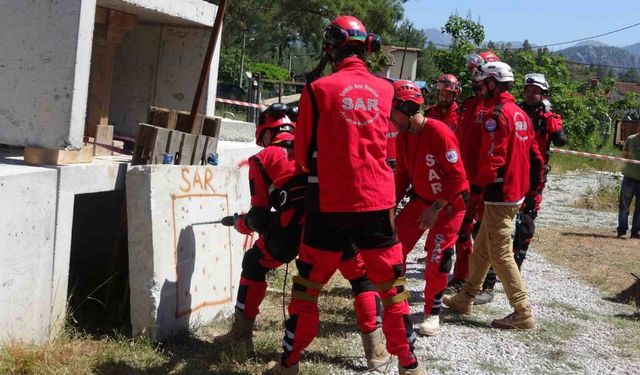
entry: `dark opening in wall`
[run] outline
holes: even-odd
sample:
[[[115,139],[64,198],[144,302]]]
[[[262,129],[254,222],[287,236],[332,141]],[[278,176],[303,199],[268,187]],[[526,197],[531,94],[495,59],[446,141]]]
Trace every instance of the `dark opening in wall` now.
[[[68,296],[68,323],[89,333],[100,334],[117,332],[127,334],[131,331],[130,325],[126,207],[124,190],[75,195]]]

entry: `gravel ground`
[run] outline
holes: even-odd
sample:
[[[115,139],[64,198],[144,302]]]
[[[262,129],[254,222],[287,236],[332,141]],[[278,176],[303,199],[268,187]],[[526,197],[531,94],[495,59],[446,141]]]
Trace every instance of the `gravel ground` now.
[[[531,331],[504,331],[489,328],[490,320],[504,316],[512,312],[500,283],[496,285],[496,297],[493,303],[475,308],[473,315],[465,316],[445,312],[439,337],[419,337],[416,344],[416,353],[428,374],[640,374],[640,322],[631,318],[636,311],[632,307],[605,301],[597,290],[585,284],[578,275],[550,263],[536,253],[534,244],[524,265],[523,277],[530,292],[530,297],[538,328]],[[541,213],[536,223],[542,226],[603,227],[616,228],[616,215],[572,208],[571,204],[587,189],[612,178],[610,174],[592,173],[578,173],[559,176],[550,176]],[[423,273],[424,265],[416,263],[415,259],[424,255],[423,251],[415,251],[410,254],[407,267],[408,285],[412,293],[411,303],[412,317],[416,330],[423,317],[422,308]],[[389,374],[397,373],[396,365],[389,367]],[[421,250],[424,243],[422,239],[418,246]],[[363,361],[357,360],[359,366]]]

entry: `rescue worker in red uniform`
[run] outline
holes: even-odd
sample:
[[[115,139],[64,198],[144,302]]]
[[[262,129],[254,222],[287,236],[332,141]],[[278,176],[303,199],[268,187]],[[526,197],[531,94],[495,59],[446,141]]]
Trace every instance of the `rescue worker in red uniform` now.
[[[459,143],[460,153],[468,180],[472,181],[476,176],[478,168],[478,159],[481,145],[480,141],[483,131],[483,124],[486,117],[485,111],[480,109],[479,105],[482,101],[481,82],[472,79],[471,84],[474,95],[465,100],[460,108],[460,124],[457,129],[456,135]],[[458,292],[462,287],[469,272],[469,258],[473,250],[472,235],[474,228],[478,228],[484,205],[481,194],[471,192],[466,212],[455,247],[456,258],[452,278],[444,294],[452,294]],[[467,67],[473,77],[478,67],[489,62],[501,61],[492,51],[485,51],[478,54],[469,55],[467,59]]]
[[[544,160],[544,177],[538,189],[525,197],[523,205],[516,221],[516,229],[513,250],[517,265],[520,269],[526,256],[527,251],[535,232],[535,226],[534,222],[537,216],[542,199],[542,194],[546,181],[546,176],[550,170],[549,161],[551,144],[559,148],[567,144],[568,139],[564,130],[561,116],[553,112],[549,98],[549,84],[543,74],[537,73],[532,73],[525,76],[524,101],[518,104],[528,115],[535,129],[535,138]]]
[[[425,116],[439,120],[443,122],[455,133],[459,125],[459,120],[458,105],[455,100],[461,91],[461,86],[457,78],[451,74],[442,74],[436,83],[436,87],[438,95],[438,102],[435,104],[427,107],[425,111]]]
[[[535,322],[530,308],[526,290],[513,256],[510,242],[514,219],[527,193],[537,189],[542,178],[542,159],[534,139],[535,133],[527,114],[517,106],[509,92],[514,80],[513,73],[509,65],[501,62],[492,62],[478,68],[484,100],[481,105],[488,115],[485,121],[477,174],[471,182],[471,190],[477,193],[484,193],[485,208],[470,260],[470,273],[461,291],[454,295],[443,297],[443,304],[460,313],[467,314],[471,313],[475,296],[480,293],[483,281],[491,265],[501,280],[506,294],[515,312],[502,319],[496,319],[491,322],[491,327],[507,329],[531,329],[535,327]]]
[[[465,200],[468,196],[468,184],[455,135],[447,125],[441,121],[423,116],[419,111],[423,99],[418,87],[412,81],[400,80],[394,83],[395,93],[392,110],[392,119],[399,133],[397,139],[396,202],[400,202],[410,185],[409,200],[396,219],[396,226],[405,259],[425,230],[429,230],[425,245],[426,254],[425,269],[424,312],[425,316],[419,330],[422,335],[433,336],[438,333],[441,300],[453,262],[454,245],[465,213]]]
[[[270,374],[297,374],[302,351],[310,344],[317,334],[319,315],[317,301],[323,287],[332,277],[345,251],[355,245],[360,250],[368,275],[381,297],[384,310],[382,325],[388,352],[398,357],[400,374],[426,374],[419,366],[412,348],[416,335],[412,328],[405,284],[402,250],[393,227],[393,219],[395,204],[393,172],[386,162],[387,134],[394,88],[387,80],[370,74],[363,59],[363,54],[380,49],[380,38],[368,33],[362,23],[353,16],[339,16],[324,31],[324,52],[333,65],[333,74],[308,83],[303,90],[300,101],[300,110],[295,139],[295,154],[298,161],[309,171],[307,193],[307,214],[297,266],[299,273],[294,280],[292,299],[288,309],[290,317],[285,323],[284,352],[279,361],[270,363]]]
[[[297,117],[297,109],[278,103],[269,107],[260,115],[256,130],[256,143],[264,149],[249,159],[249,172],[251,199],[251,208],[247,214],[235,216],[235,229],[243,234],[258,232],[259,236],[253,247],[243,255],[242,270],[235,308],[234,322],[230,332],[220,337],[216,338],[215,342],[220,344],[231,343],[242,344],[251,349],[254,323],[267,289],[266,278],[267,272],[293,260],[297,255],[302,232],[307,175],[294,157],[293,146],[295,122],[291,119]],[[339,269],[351,283],[355,297],[354,306],[356,311],[358,326],[364,335],[380,329],[381,311],[379,307],[379,298],[367,276],[361,255],[353,248],[346,252],[340,262]],[[377,351],[382,358],[387,355],[382,345]]]

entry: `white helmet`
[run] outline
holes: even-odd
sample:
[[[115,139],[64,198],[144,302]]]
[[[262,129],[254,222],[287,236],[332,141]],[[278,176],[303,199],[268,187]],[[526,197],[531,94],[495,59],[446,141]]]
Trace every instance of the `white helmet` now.
[[[474,78],[477,80],[483,80],[487,78],[492,77],[499,82],[514,82],[514,76],[511,67],[507,64],[503,62],[491,62],[477,68],[479,73],[477,77]]]
[[[549,90],[549,85],[544,75],[545,74],[537,73],[529,73],[531,74],[526,74],[525,77],[524,81],[525,87],[528,85],[532,85],[540,87],[545,92]]]

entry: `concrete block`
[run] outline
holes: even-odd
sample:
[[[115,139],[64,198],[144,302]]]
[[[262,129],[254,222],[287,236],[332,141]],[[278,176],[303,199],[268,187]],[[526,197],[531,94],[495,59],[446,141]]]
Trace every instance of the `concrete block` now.
[[[50,323],[51,283],[54,252],[56,209],[56,190],[58,173],[55,169],[0,163],[0,241],[0,323],[0,342],[15,340],[40,342],[48,339]]]
[[[93,29],[96,0],[42,0],[38,1],[3,1],[0,16],[0,88],[0,140],[1,144],[32,146],[56,149],[79,149],[82,145],[87,99]]]
[[[206,222],[218,220],[224,216],[248,210],[250,202],[248,179],[248,168],[232,167],[155,165],[133,167],[127,174],[127,192],[129,239],[129,256],[131,299],[131,316],[134,335],[145,334],[157,342],[181,330],[211,321],[217,314],[231,311],[237,291],[243,253],[252,246],[253,237],[241,235],[231,228]]]
[[[223,118],[221,122],[220,139],[226,141],[242,142],[255,143],[255,123],[234,120]]]

